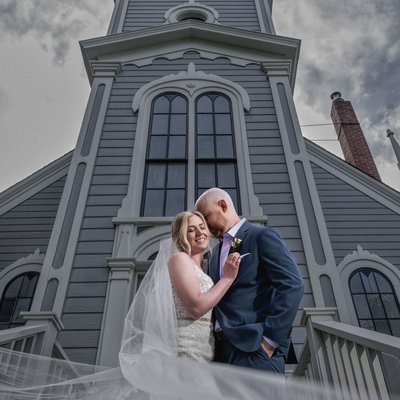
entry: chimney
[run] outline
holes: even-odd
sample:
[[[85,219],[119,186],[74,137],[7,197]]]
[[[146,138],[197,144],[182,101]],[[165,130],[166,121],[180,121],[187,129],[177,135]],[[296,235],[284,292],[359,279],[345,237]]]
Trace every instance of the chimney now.
[[[334,124],[339,141],[346,161],[367,174],[379,181],[381,181],[381,179],[368,145],[353,108],[351,102],[343,100],[340,92],[335,92],[330,95],[332,100],[331,117]]]

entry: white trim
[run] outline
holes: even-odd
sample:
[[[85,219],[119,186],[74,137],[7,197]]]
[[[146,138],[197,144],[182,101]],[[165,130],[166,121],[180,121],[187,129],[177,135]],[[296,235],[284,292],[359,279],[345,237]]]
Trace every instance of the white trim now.
[[[8,284],[15,278],[19,275],[30,272],[41,272],[42,267],[44,258],[44,254],[40,253],[40,249],[36,249],[34,253],[31,254],[16,261],[2,270],[0,273],[0,300],[2,297],[5,289]]]
[[[142,52],[136,54],[134,59],[132,59],[132,54],[127,53],[114,55],[114,59],[121,59],[124,64],[134,65],[138,67],[142,67],[150,65],[154,62],[154,60],[161,57],[171,61],[183,58],[184,54],[187,52],[197,52],[200,56],[202,58],[213,61],[219,58],[225,58],[229,60],[232,65],[236,65],[241,67],[245,67],[251,64],[255,64],[259,65],[259,55],[246,50],[238,51],[221,46],[215,43],[208,43],[201,41],[196,42],[195,46],[188,40],[179,43],[177,42],[170,42],[161,48],[153,47],[148,47]]]
[[[266,27],[264,22],[263,13],[261,9],[262,5],[262,0],[255,0],[255,5],[258,18],[259,25],[260,29],[261,32],[266,33]]]
[[[243,109],[250,110],[250,100],[246,91],[239,85],[223,78],[196,70],[194,64],[190,63],[187,70],[174,75],[170,75],[156,80],[145,85],[137,91],[132,104],[134,112],[140,110],[135,137],[135,145],[128,192],[118,213],[118,217],[134,217],[140,214],[141,192],[134,189],[143,185],[144,166],[143,159],[147,143],[147,136],[151,102],[157,95],[169,90],[180,93],[189,99],[189,115],[194,115],[193,102],[194,98],[209,90],[218,91],[228,96],[232,103],[232,113],[237,153],[237,159],[239,179],[239,185],[241,189],[242,213],[248,215],[262,215],[262,211],[253,192],[245,122]],[[195,199],[188,196],[188,210],[194,205]],[[194,184],[194,171],[189,178],[189,185]],[[189,151],[189,166],[191,164],[190,157],[194,157]]]
[[[218,12],[213,8],[204,4],[196,3],[193,1],[189,1],[188,3],[182,4],[171,8],[165,12],[164,16],[166,25],[168,24],[180,22],[186,19],[184,16],[191,15],[200,19],[203,19],[203,22],[213,24],[219,24],[218,20],[219,16]]]
[[[86,69],[88,76],[91,77],[90,60],[108,60],[134,63],[138,60],[157,57],[174,52],[199,48],[205,51],[212,49],[221,56],[227,55],[255,62],[274,59],[290,59],[293,65],[291,73],[295,75],[298,62],[300,47],[300,40],[264,33],[250,31],[213,24],[207,24],[190,20],[173,24],[169,24],[82,41],[80,43]]]
[[[268,22],[272,34],[276,34],[276,32],[273,21],[272,14],[272,0],[258,0],[264,3],[266,11]]]
[[[150,228],[139,234],[137,234],[135,225],[129,225],[130,231],[134,233],[130,238],[130,245],[124,249],[131,254],[127,257],[116,257],[115,252],[121,249],[117,249],[113,253],[113,257],[108,262],[110,272],[104,308],[101,332],[96,363],[100,365],[114,366],[118,366],[118,353],[122,337],[125,317],[129,309],[133,295],[137,287],[138,277],[144,275],[147,270],[143,268],[144,263],[148,267],[151,263],[147,262],[148,258],[153,254],[159,250],[159,241],[170,236],[170,223]],[[115,242],[119,241],[117,236]]]
[[[69,152],[23,180],[12,186],[0,194],[0,215],[4,214],[10,210],[41,191],[58,180],[67,175],[69,167],[71,162],[73,151]]]
[[[59,331],[63,330],[64,328],[63,324],[58,314],[58,313],[51,311],[39,311],[35,312],[29,311],[22,311],[20,314],[23,319],[27,321],[35,321],[31,324],[35,326],[36,322],[36,321],[40,321],[37,323],[43,323],[44,321],[51,322],[58,332]]]
[[[106,76],[95,77],[77,142],[73,155],[69,172],[51,235],[47,252],[44,261],[42,271],[31,307],[33,319],[28,320],[27,325],[37,323],[36,317],[41,309],[45,296],[48,282],[55,278],[59,282],[51,312],[52,315],[62,315],[63,308],[73,262],[89,191],[105,117],[114,78],[110,73],[109,64],[106,70]],[[75,205],[71,222],[70,232],[63,256],[62,265],[53,266],[58,245],[72,194],[76,195],[74,199]],[[52,324],[51,319],[47,319],[48,331],[44,339],[42,354],[50,356],[57,334],[57,326]],[[93,115],[95,122],[90,142],[85,141],[96,98],[99,102],[97,115]],[[84,165],[80,190],[74,193],[77,175],[82,169]],[[105,86],[101,97],[97,98],[100,86]],[[101,67],[100,76],[105,72]],[[118,63],[114,71],[118,72]],[[86,144],[91,144],[86,149]]]
[[[184,88],[188,93],[188,97],[193,97],[195,92],[198,92],[200,86],[209,86],[208,82],[212,82],[217,86],[221,86],[220,85],[234,88],[239,93],[241,97],[244,109],[248,112],[250,111],[250,99],[248,94],[244,88],[238,84],[234,82],[212,74],[207,74],[202,71],[196,71],[195,63],[189,63],[187,71],[183,71],[176,74],[171,74],[144,85],[136,92],[132,104],[132,108],[135,114],[138,112],[140,103],[145,93],[156,86],[168,85],[169,83],[173,83],[171,87],[179,86],[177,87],[185,86]]]
[[[390,281],[392,285],[398,300],[400,299],[400,271],[393,265],[379,256],[364,249],[358,244],[355,251],[345,256],[338,266],[339,275],[343,286],[345,289],[344,291],[348,305],[348,309],[354,325],[358,326],[358,320],[353,303],[349,286],[349,276],[355,271],[362,268],[369,268],[380,272]]]
[[[343,300],[343,289],[340,284],[339,276],[336,268],[336,264],[328,232],[305,145],[299,123],[292,95],[286,63],[280,65],[275,63],[264,63],[263,67],[267,74],[269,79],[285,156],[293,196],[299,224],[301,235],[314,301],[316,307],[325,307],[325,302],[320,281],[320,276],[325,274],[330,278],[341,322],[348,322],[347,304]],[[309,223],[305,212],[306,208],[312,208],[317,229],[316,235],[319,235],[319,239],[325,259],[324,263],[316,261],[315,253]],[[300,163],[304,172],[307,187],[300,186],[296,170],[296,163]],[[279,85],[283,85],[289,115],[285,115],[278,89]],[[311,204],[304,204],[303,199],[303,192],[308,190]],[[293,137],[289,136],[288,124],[292,124],[293,130]]]
[[[114,0],[114,4],[115,3],[112,15],[107,32],[107,36],[114,34],[116,34],[122,32],[124,24],[129,3],[130,0]],[[119,13],[119,18],[117,21],[118,15]]]
[[[305,142],[310,161],[314,163],[333,175],[342,180],[373,199],[389,209],[400,215],[400,193],[394,189],[381,182],[379,182],[365,173],[359,170],[340,158],[331,153],[312,142],[306,139]]]
[[[57,279],[59,283],[52,311],[56,312],[61,315],[76,247],[80,231],[81,223],[85,209],[86,202],[96,158],[97,152],[110,94],[113,80],[113,77],[101,77],[95,79],[91,92],[75,150],[73,156],[70,169],[59,208],[53,228],[44,262],[43,272],[39,281],[32,306],[32,311],[37,311],[41,309],[43,299],[44,299],[47,283],[52,279]],[[81,189],[78,196],[69,238],[65,252],[63,265],[57,269],[53,268],[54,258],[67,210],[77,171],[81,165],[85,165],[85,169],[82,182]],[[90,151],[86,156],[81,154],[88,128],[96,95],[100,85],[104,85],[105,87],[99,111],[97,117],[91,144]]]
[[[109,24],[107,31],[107,35],[111,35],[113,33],[114,27],[115,25],[119,23],[119,21],[116,21],[119,8],[122,1],[125,1],[123,0],[114,0],[114,5],[113,10]]]

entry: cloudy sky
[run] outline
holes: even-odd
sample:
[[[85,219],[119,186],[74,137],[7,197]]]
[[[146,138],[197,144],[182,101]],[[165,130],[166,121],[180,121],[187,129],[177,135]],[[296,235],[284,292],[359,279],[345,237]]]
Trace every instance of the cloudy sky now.
[[[114,0],[0,0],[0,192],[69,151],[75,146],[90,89],[83,64],[78,41],[106,34]],[[273,15],[277,34],[302,39],[301,53],[295,92],[295,100],[304,135],[338,156],[342,156],[330,118],[331,101],[329,97],[333,91],[341,91],[344,99],[352,101],[383,180],[388,185],[400,191],[400,175],[390,143],[386,136],[386,128],[392,129],[400,142],[400,0],[309,0],[305,1],[287,0],[274,0]]]

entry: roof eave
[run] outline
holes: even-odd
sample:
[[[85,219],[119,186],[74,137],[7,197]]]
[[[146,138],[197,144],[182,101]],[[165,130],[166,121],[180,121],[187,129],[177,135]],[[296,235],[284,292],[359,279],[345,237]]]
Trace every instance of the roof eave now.
[[[277,60],[291,60],[290,82],[293,88],[295,80],[300,50],[300,40],[286,37],[234,28],[194,21],[189,20],[173,24],[169,24],[96,38],[81,41],[80,44],[87,73],[91,82],[93,78],[90,63],[92,61],[105,60],[115,54],[129,51],[133,53],[148,46],[158,45],[163,47],[163,44],[181,40],[194,40],[199,39],[217,43],[267,53],[270,57],[272,53]]]

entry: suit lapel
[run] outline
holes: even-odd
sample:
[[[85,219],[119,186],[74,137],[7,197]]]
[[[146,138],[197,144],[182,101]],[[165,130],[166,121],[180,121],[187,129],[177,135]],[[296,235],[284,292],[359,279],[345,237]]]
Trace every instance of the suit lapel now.
[[[247,234],[247,233],[251,226],[251,224],[246,220],[240,228],[235,237],[241,239],[243,242],[245,238]],[[241,253],[240,248],[238,250],[239,253]]]

